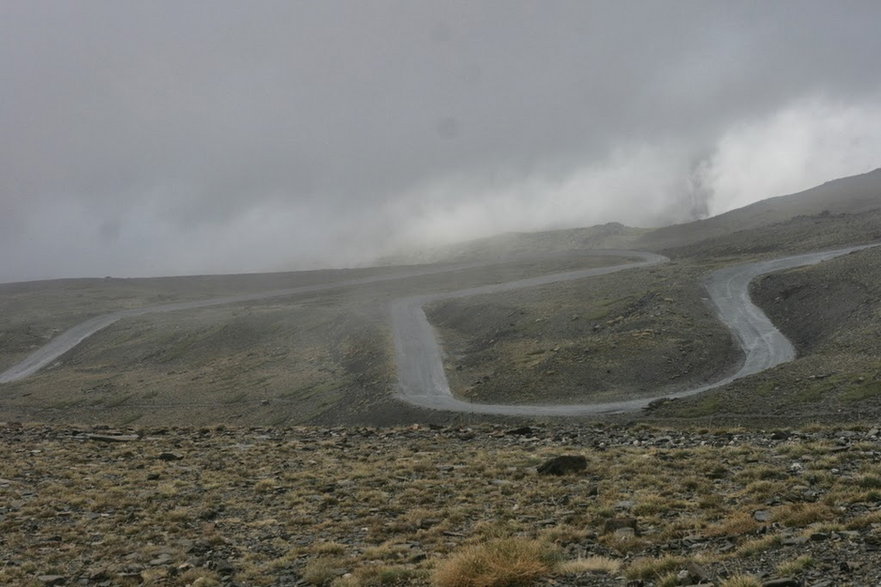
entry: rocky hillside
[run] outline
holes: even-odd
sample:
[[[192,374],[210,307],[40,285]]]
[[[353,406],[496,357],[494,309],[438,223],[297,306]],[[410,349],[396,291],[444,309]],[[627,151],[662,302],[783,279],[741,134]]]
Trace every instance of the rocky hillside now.
[[[428,585],[728,585],[877,585],[881,576],[881,433],[874,425],[747,431],[736,429],[665,429],[597,424],[589,426],[346,428],[158,428],[56,427],[4,423],[0,433],[0,585]],[[546,465],[558,456],[569,456],[563,468]]]

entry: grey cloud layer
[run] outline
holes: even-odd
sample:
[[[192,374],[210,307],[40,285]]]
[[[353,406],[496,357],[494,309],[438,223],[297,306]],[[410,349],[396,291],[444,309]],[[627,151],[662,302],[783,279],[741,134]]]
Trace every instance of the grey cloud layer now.
[[[618,220],[644,224],[687,219],[697,183],[711,212],[772,195],[840,175],[868,170],[881,144],[879,5],[875,2],[306,2],[46,2],[18,0],[0,4],[0,134],[0,281],[74,275],[128,275],[261,270],[362,262],[394,245],[475,236],[498,230],[528,229]],[[750,180],[739,169],[775,159]],[[846,156],[830,157],[830,143]]]

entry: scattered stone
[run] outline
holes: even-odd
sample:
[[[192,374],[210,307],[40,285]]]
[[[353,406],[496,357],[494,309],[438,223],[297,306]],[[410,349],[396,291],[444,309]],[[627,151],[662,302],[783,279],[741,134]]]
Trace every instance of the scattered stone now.
[[[214,562],[214,569],[219,575],[224,576],[228,576],[234,574],[235,570],[234,565],[227,560],[218,560]]]
[[[421,520],[418,526],[421,529],[427,529],[437,525],[443,521],[439,518],[426,518]]]
[[[172,559],[171,555],[166,553],[162,553],[148,563],[151,566],[160,566],[168,564]]]
[[[637,526],[638,522],[636,518],[632,517],[615,517],[617,518],[612,518],[605,521],[603,527],[603,534],[607,534],[613,532],[617,532],[618,530],[628,528],[632,530],[635,535],[637,532]]]
[[[127,442],[139,440],[139,436],[134,434],[128,435],[115,435],[93,434],[87,434],[86,438],[93,441],[104,442]]]
[[[720,466],[713,467],[713,469],[706,473],[706,477],[711,480],[722,479],[726,476],[728,471],[724,467]]]
[[[688,577],[691,582],[699,584],[706,583],[713,583],[713,577],[707,568],[693,561],[688,561],[686,568],[688,572]]]
[[[772,519],[772,513],[768,510],[758,510],[753,513],[753,518],[757,521],[763,523],[769,523]]]
[[[581,455],[562,455],[551,459],[542,464],[537,469],[538,474],[545,475],[554,475],[558,476],[582,471],[587,469],[587,461],[585,457]]]
[[[157,459],[164,461],[172,461],[181,460],[185,457],[176,453],[170,452],[163,452],[158,455]]]
[[[801,581],[791,577],[785,577],[783,578],[776,578],[768,580],[763,582],[763,587],[801,587],[802,583]]]
[[[58,585],[64,585],[67,581],[67,577],[60,575],[41,575],[37,577],[38,581],[45,585],[53,586]]]
[[[614,531],[615,536],[620,540],[626,540],[635,537],[637,534],[633,528],[619,528]]]
[[[96,583],[100,583],[109,580],[111,576],[107,569],[102,567],[103,568],[99,568],[90,570],[88,574],[88,578],[91,584]]]
[[[799,546],[808,543],[808,538],[804,536],[794,536],[792,537],[784,538],[781,543],[785,546]]]

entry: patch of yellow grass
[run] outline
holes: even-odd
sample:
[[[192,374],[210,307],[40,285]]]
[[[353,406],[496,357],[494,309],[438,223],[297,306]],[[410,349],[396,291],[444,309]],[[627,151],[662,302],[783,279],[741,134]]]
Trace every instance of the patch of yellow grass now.
[[[755,577],[750,575],[735,575],[723,581],[720,585],[720,587],[762,587],[763,583],[762,581]]]
[[[339,557],[327,556],[320,556],[310,561],[305,567],[303,571],[303,579],[313,585],[323,586],[328,585],[336,578],[344,574],[345,570],[345,561]]]
[[[808,555],[803,555],[795,559],[782,563],[777,568],[777,573],[782,576],[786,576],[797,575],[814,564],[814,561],[812,557]]]
[[[564,575],[575,575],[588,572],[614,574],[620,571],[622,565],[621,561],[610,557],[598,556],[593,556],[561,562],[555,569],[557,574]]]
[[[758,529],[761,525],[754,519],[753,515],[747,512],[737,512],[731,516],[722,520],[706,529],[705,534],[709,536],[739,536],[750,533]]]
[[[588,531],[583,528],[578,528],[567,525],[561,525],[545,529],[540,532],[540,538],[556,544],[570,544],[582,541],[586,538]]]
[[[639,558],[633,561],[627,569],[625,573],[628,579],[652,580],[657,579],[684,566],[688,560],[680,556],[668,555],[660,558]]]
[[[439,587],[505,587],[531,584],[541,576],[549,574],[557,557],[557,553],[553,546],[545,542],[523,538],[515,537],[495,540],[467,547],[463,549],[438,565],[433,576],[434,583]]]
[[[835,514],[830,506],[820,503],[794,503],[781,506],[774,511],[773,515],[774,521],[778,522],[789,527],[802,527],[816,522],[827,521],[835,517]]]
[[[778,545],[781,541],[780,535],[767,535],[762,537],[748,540],[742,543],[735,552],[735,556],[748,556],[766,551],[774,546]]]
[[[409,585],[420,579],[424,579],[425,572],[415,570],[400,566],[390,565],[373,565],[358,568],[352,573],[336,579],[331,583],[331,587],[379,587],[405,585]],[[420,585],[424,581],[419,581]]]
[[[334,541],[326,541],[324,542],[318,542],[313,544],[310,548],[311,552],[317,555],[341,555],[345,553],[348,547],[344,544]]]
[[[881,524],[881,510],[877,510],[875,511],[866,513],[852,519],[847,523],[846,528],[849,530],[857,530],[865,528],[875,524]]]
[[[180,584],[187,585],[191,585],[194,587],[211,587],[220,584],[219,576],[215,573],[206,569],[198,568],[186,570],[179,578]]]
[[[255,492],[260,493],[267,493],[271,492],[275,490],[277,486],[275,479],[263,478],[265,479],[261,479],[254,484],[254,488]]]

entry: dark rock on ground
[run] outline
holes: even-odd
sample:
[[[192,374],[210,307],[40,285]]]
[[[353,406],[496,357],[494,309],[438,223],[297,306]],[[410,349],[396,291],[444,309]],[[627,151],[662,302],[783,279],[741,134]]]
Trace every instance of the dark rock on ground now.
[[[562,455],[548,460],[537,468],[537,472],[542,475],[562,475],[584,471],[587,467],[587,461],[585,457],[580,455]]]

